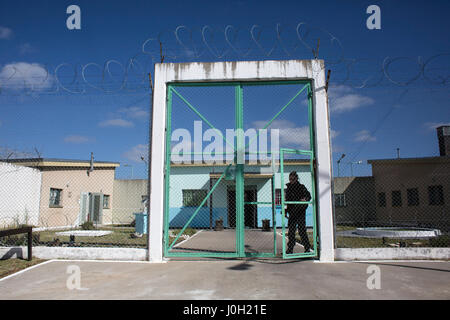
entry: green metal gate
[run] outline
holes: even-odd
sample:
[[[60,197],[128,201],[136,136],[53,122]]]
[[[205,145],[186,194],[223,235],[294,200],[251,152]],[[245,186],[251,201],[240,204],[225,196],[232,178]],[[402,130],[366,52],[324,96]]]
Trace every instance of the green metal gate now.
[[[168,83],[167,102],[164,208],[164,256],[169,257],[276,257],[291,258],[317,256],[316,212],[314,182],[314,137],[311,84],[308,80],[288,81]],[[313,216],[312,233],[312,252],[286,254],[286,227],[284,191],[285,170],[298,170],[303,178],[308,175],[308,189],[313,197],[307,204]],[[308,156],[308,161],[298,158]],[[204,139],[209,143],[203,148]]]

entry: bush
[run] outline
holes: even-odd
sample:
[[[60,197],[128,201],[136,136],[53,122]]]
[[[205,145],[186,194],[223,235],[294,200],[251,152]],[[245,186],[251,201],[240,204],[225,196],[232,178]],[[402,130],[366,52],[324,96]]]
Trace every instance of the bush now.
[[[10,236],[2,237],[0,240],[0,244],[3,246],[23,246],[27,245],[27,237],[22,235],[12,235]]]
[[[82,224],[81,225],[82,230],[94,230],[95,228],[94,223],[90,221],[87,221]]]

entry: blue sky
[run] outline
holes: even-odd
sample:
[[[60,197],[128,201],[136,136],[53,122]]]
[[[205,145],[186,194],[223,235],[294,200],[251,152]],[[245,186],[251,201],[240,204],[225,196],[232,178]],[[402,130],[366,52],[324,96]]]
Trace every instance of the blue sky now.
[[[148,136],[148,115],[149,99],[147,81],[142,75],[150,71],[148,55],[139,54],[146,39],[161,36],[168,61],[209,61],[241,58],[231,52],[223,58],[217,58],[205,51],[196,57],[195,49],[201,42],[199,30],[206,25],[217,31],[209,42],[220,51],[227,47],[221,37],[226,26],[233,25],[234,29],[228,29],[232,44],[242,52],[251,44],[253,58],[265,58],[250,39],[249,32],[254,25],[265,27],[253,29],[255,37],[263,30],[258,42],[267,53],[274,44],[273,32],[277,24],[281,24],[284,43],[291,55],[287,55],[279,45],[271,54],[270,59],[311,59],[313,54],[306,48],[315,46],[317,37],[322,38],[318,56],[324,59],[331,70],[330,95],[331,123],[333,134],[334,164],[342,153],[347,154],[343,162],[395,157],[397,147],[402,157],[431,156],[439,154],[434,126],[450,122],[448,74],[450,70],[449,1],[349,1],[185,1],[1,1],[0,9],[0,147],[31,153],[36,147],[43,157],[88,159],[92,150],[97,160],[115,161],[132,165],[134,177],[143,177],[146,171],[139,155],[145,153]],[[139,74],[137,65],[130,73],[126,89],[119,90],[121,67],[116,62],[110,62],[112,77],[102,83],[98,67],[113,60],[125,65],[129,59],[138,54],[144,73]],[[81,9],[81,30],[68,30],[66,26],[66,7],[76,3]],[[366,29],[366,7],[376,3],[381,9],[381,30]],[[294,50],[296,28],[301,21],[308,27],[304,45]],[[187,46],[177,46],[173,32],[180,24],[191,28],[194,46],[189,46],[190,40],[185,28],[178,33]],[[433,57],[427,65],[426,78],[422,74],[417,80],[408,82],[420,71],[420,64]],[[353,166],[355,174],[370,174],[370,165]],[[159,48],[154,42],[144,48],[158,58]],[[130,167],[118,168],[118,177],[131,177]],[[350,174],[350,165],[341,166],[342,174]],[[80,65],[84,66],[86,80],[90,86],[82,79]],[[330,42],[330,33],[338,40],[340,45]],[[380,70],[384,64],[389,79]],[[270,120],[265,116],[259,119],[255,116],[254,121]],[[78,65],[76,75],[69,66]],[[11,70],[19,70],[21,75],[12,75]],[[293,129],[302,127],[291,123]],[[57,81],[70,91],[63,90]],[[48,76],[43,70],[51,70]]]

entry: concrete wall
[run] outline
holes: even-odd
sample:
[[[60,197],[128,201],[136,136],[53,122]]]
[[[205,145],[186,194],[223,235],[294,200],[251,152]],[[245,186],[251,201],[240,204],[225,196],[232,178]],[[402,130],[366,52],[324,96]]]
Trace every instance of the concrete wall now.
[[[0,162],[0,227],[21,224],[38,225],[39,215],[39,205],[41,181],[41,173],[39,170]]]
[[[374,177],[338,177],[334,179],[334,194],[345,194],[345,206],[337,206],[335,203],[335,218],[337,224],[349,224],[362,226],[373,223],[376,219],[376,199]]]
[[[148,254],[148,250],[139,248],[110,248],[66,247],[54,247],[36,246],[38,247],[33,247],[32,252],[34,258],[45,259],[69,259],[92,260],[103,260],[126,261],[143,261],[147,259]],[[0,260],[4,260],[12,258],[28,259],[28,254],[27,247],[18,247],[0,247]]]
[[[134,213],[141,212],[144,210],[144,205],[142,202],[142,196],[146,196],[148,192],[147,190],[148,184],[146,179],[133,179],[129,180],[114,180],[113,186],[114,202],[112,213],[112,224],[130,224],[135,218]]]
[[[71,226],[77,226],[79,222],[80,206],[80,197],[82,192],[100,193],[110,196],[110,207],[109,209],[103,209],[103,215],[102,224],[110,224],[112,221],[112,212],[111,208],[114,204],[113,188],[114,174],[114,169],[109,169],[97,168],[88,175],[86,169],[80,168],[58,168],[43,168],[42,173],[42,181],[40,207],[40,213],[39,226],[44,227]],[[53,208],[49,206],[50,193],[50,188],[62,189],[61,207]]]
[[[427,161],[425,158],[423,161],[404,163],[397,161],[382,163],[372,163],[372,169],[375,182],[375,188],[376,194],[383,192],[386,194],[386,207],[380,207],[377,200],[376,210],[378,222],[389,224],[428,226],[448,231],[450,223],[450,158],[441,157],[443,161]],[[443,185],[444,205],[430,205],[428,195],[428,186]],[[408,206],[407,197],[407,188],[417,188],[419,195],[419,206]],[[402,205],[398,207],[392,206],[392,193],[395,189],[401,191],[402,201]]]

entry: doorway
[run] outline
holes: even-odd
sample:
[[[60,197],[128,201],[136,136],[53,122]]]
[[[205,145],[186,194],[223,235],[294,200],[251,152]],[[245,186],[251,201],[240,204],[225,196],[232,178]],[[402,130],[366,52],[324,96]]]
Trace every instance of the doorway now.
[[[236,228],[236,193],[234,188],[229,188],[227,194],[228,219],[230,228]],[[257,204],[244,204],[244,227],[249,228],[257,228]],[[256,186],[246,186],[244,193],[244,201],[253,203],[257,201],[257,191]]]
[[[103,194],[101,193],[82,192],[80,198],[80,208],[79,223],[80,225],[87,221],[91,221],[95,224],[102,224],[103,198]]]

